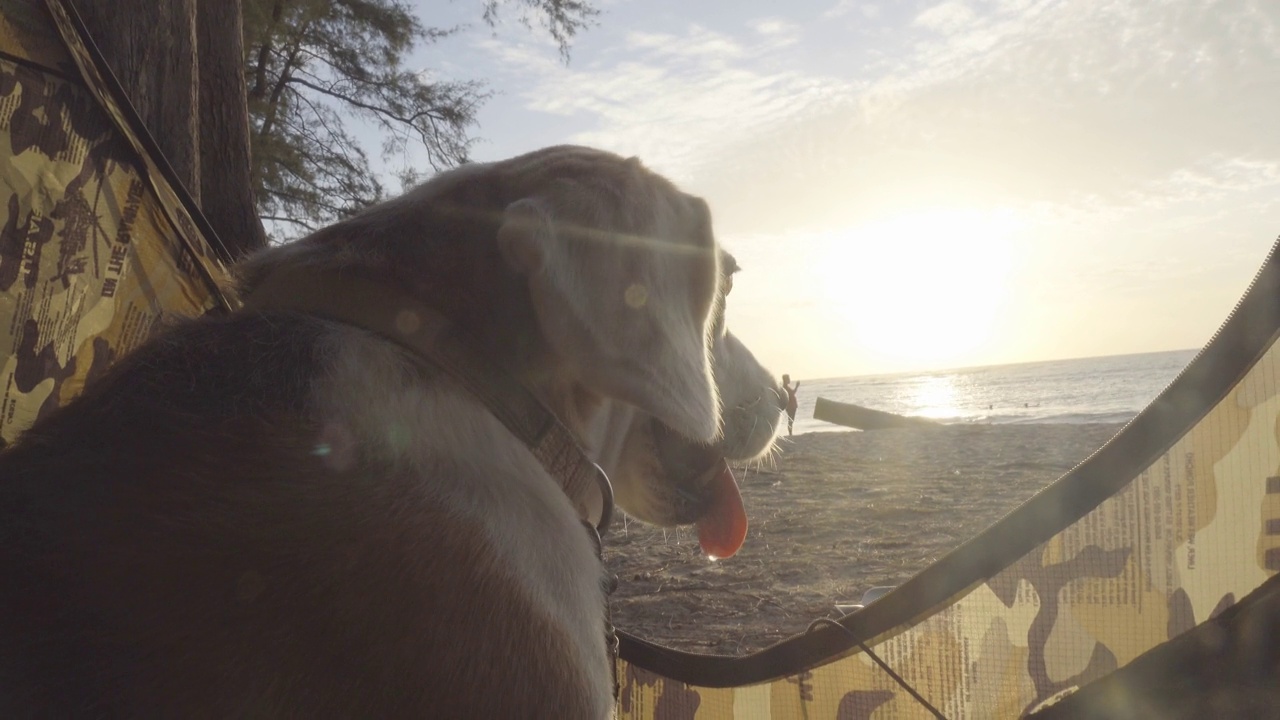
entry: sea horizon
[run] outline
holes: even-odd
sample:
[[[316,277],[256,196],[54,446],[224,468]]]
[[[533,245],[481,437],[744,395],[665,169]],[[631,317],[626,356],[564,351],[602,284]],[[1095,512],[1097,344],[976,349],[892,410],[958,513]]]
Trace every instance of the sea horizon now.
[[[818,397],[903,415],[926,417],[944,424],[982,423],[991,424],[1030,423],[1126,423],[1147,406],[1201,351],[1197,348],[965,367],[950,369],[813,379],[800,378],[799,405],[793,433],[848,430],[848,428],[813,419],[813,408]]]
[[[1084,361],[1166,354],[1171,353],[1198,353],[1203,347],[1125,353],[1031,360],[983,365],[967,365],[937,368],[876,373],[865,373],[820,377],[799,377],[800,382],[822,382],[834,380],[871,379],[946,373],[955,373],[976,370],[987,370],[1063,362]],[[796,376],[791,374],[794,381]]]

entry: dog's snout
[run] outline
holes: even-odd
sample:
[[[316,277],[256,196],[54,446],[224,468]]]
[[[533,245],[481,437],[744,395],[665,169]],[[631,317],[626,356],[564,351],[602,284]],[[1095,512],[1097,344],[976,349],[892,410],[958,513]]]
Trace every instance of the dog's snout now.
[[[787,405],[788,395],[781,387],[770,388],[775,398],[778,409],[785,409]]]

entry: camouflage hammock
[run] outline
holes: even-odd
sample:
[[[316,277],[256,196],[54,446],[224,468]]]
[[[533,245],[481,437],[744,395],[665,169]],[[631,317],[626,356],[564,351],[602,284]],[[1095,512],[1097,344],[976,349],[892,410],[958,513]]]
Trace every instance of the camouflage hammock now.
[[[164,315],[194,316],[227,305],[214,280],[226,274],[197,222],[199,214],[166,172],[119,92],[112,92],[59,2],[3,0],[0,11],[0,150],[8,159],[2,179],[6,205],[0,212],[0,346],[3,350],[0,440],[10,442],[40,415],[67,401],[123,354],[144,341]]]
[[[1199,625],[1263,586],[1280,569],[1280,350],[1274,346],[1280,324],[1280,259],[1274,249],[1251,289],[1215,338],[1163,395],[1095,455],[987,530],[879,600],[850,615],[747,657],[733,658],[680,653],[623,634],[619,717],[745,719],[931,717],[930,713],[867,655],[867,647],[948,718],[1017,717],[1062,694],[1108,676],[1136,658]],[[225,274],[206,224],[176,182],[61,0],[0,0],[0,131],[9,161],[1,174],[7,200],[0,237],[1,441],[10,441],[42,414],[68,400],[169,316],[194,316],[231,306],[218,289]]]

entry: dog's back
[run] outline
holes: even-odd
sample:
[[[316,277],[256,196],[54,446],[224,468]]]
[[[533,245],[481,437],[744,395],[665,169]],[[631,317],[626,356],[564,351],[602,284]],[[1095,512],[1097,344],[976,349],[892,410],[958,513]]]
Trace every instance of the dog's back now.
[[[0,456],[0,683],[0,717],[587,717],[582,681],[548,658],[569,656],[563,637],[487,551],[481,527],[434,501],[415,473],[346,442],[316,405],[316,381],[333,355],[324,338],[332,329],[320,320],[267,315],[201,320],[172,329],[134,354],[72,404],[45,420]],[[458,693],[461,677],[500,677],[510,686],[485,693]],[[539,707],[503,705],[515,698],[543,702]],[[538,648],[511,644],[529,636],[539,638]],[[403,372],[426,372],[406,359]]]

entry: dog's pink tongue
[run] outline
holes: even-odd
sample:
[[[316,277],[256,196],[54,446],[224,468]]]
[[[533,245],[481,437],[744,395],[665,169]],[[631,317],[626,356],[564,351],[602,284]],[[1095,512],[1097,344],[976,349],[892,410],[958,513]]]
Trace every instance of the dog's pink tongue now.
[[[703,551],[713,559],[728,558],[735,554],[743,544],[747,533],[748,523],[742,499],[735,479],[726,461],[722,459],[714,472],[712,504],[707,513],[697,523],[700,545]]]

